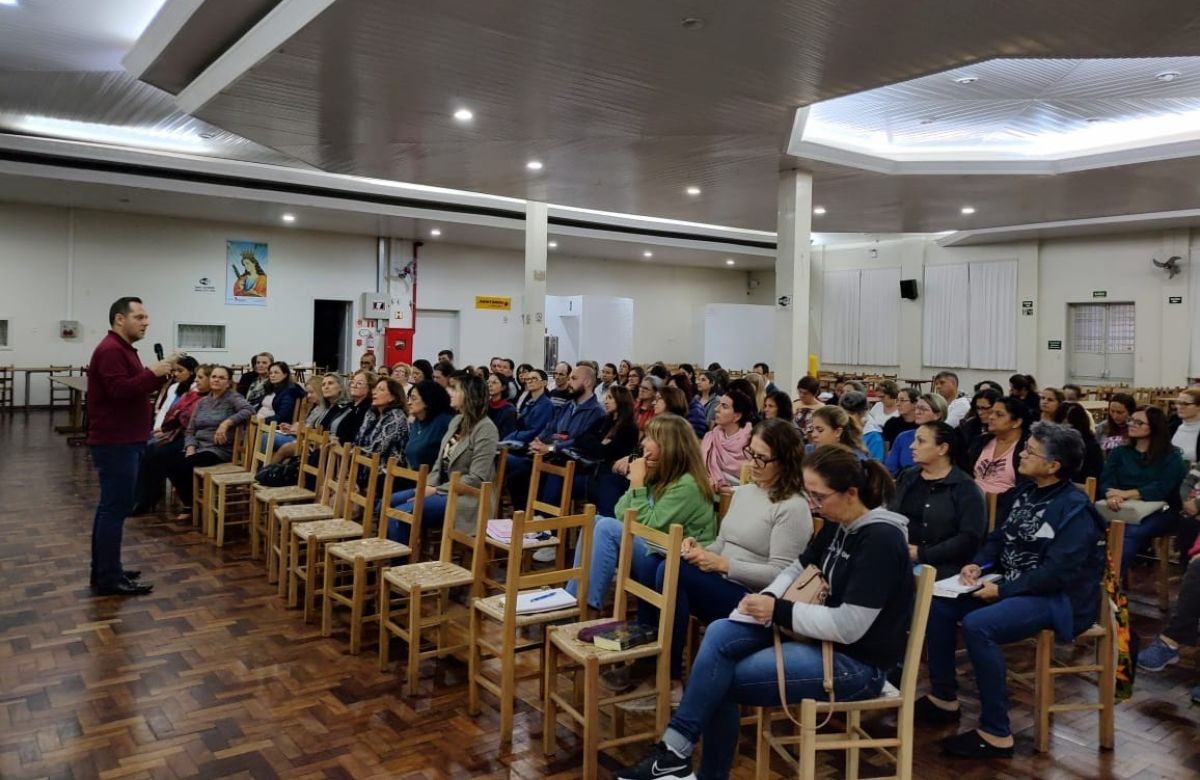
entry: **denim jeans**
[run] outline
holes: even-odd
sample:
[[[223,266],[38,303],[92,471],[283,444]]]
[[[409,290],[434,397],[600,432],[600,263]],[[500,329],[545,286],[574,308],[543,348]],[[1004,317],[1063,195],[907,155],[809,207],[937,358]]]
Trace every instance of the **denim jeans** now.
[[[703,737],[704,751],[698,774],[699,778],[727,778],[736,755],[740,728],[739,705],[774,706],[780,704],[771,628],[721,619],[709,625],[692,669],[681,704],[663,737],[664,743],[682,754],[689,755],[697,742]],[[828,700],[823,688],[823,668],[820,644],[788,641],[783,644],[786,691],[789,703],[796,703],[805,698]],[[839,702],[877,697],[886,679],[886,670],[874,668],[841,653],[834,652],[834,695]]]
[[[727,617],[749,591],[743,586],[715,572],[705,572],[684,560],[680,563],[670,660],[671,679],[677,680],[682,678],[682,664],[683,652],[686,641],[689,616],[694,615],[702,623],[707,625],[718,619]],[[638,621],[648,625],[657,625],[657,610],[643,610],[639,604]],[[660,562],[653,586],[661,594],[665,573],[665,561]]]
[[[91,550],[91,576],[101,588],[116,586],[122,578],[121,546],[123,535],[123,524],[133,505],[140,463],[145,447],[144,443],[124,445],[91,445],[90,449],[93,462],[98,472],[100,496],[94,517]]]
[[[1146,516],[1140,524],[1127,524],[1124,533],[1124,544],[1121,565],[1121,574],[1124,575],[1138,554],[1142,553],[1150,544],[1153,539],[1162,536],[1173,533],[1179,523],[1179,513],[1170,507]]]
[[[1035,636],[1041,630],[1054,628],[1051,598],[1043,596],[1017,596],[988,603],[969,597],[955,599],[933,598],[927,629],[928,663],[932,696],[945,701],[953,701],[958,697],[955,664],[956,634],[959,623],[978,686],[981,707],[980,728],[992,736],[1005,737],[1011,735],[1005,661],[1002,645]]]
[[[162,444],[150,444],[146,447],[140,463],[134,502],[134,506],[143,512],[149,511],[162,499],[164,490],[164,481],[167,477],[170,464],[183,459],[184,437],[181,433],[172,440]]]
[[[587,599],[588,604],[599,611],[601,607],[615,576],[619,557],[622,528],[622,522],[610,517],[597,516],[594,521]],[[631,570],[632,577],[638,582],[652,587],[662,558],[652,553],[639,538],[635,536]],[[567,584],[566,590],[574,596],[578,591],[578,582],[573,580]],[[582,544],[575,549],[574,565],[578,566],[582,561]],[[639,613],[647,605],[639,603]]]
[[[447,501],[447,495],[438,493],[424,498],[421,522],[422,528],[436,527],[440,530],[444,521],[445,512]],[[416,490],[411,489],[394,493],[391,498],[389,506],[411,513],[414,507]],[[394,520],[389,520],[387,535],[388,539],[404,544],[408,544],[411,530],[410,525]]]
[[[522,511],[526,508],[532,472],[532,458],[521,455],[509,454],[506,459],[505,484],[509,492],[514,511]]]

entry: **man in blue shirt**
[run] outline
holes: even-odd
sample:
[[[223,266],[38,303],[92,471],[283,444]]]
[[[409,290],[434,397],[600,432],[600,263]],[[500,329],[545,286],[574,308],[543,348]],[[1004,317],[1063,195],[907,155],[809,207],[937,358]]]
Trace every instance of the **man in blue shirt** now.
[[[597,376],[592,368],[581,364],[572,369],[565,391],[571,399],[556,410],[554,417],[529,444],[529,455],[508,455],[506,469],[506,481],[515,511],[526,509],[532,469],[532,456],[570,447],[576,437],[588,430],[604,416],[604,410],[593,394]]]

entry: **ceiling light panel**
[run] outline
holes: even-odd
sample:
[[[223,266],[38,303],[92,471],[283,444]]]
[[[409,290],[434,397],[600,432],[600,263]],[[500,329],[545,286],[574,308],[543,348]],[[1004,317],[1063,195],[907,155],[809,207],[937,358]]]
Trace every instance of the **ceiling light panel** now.
[[[12,122],[14,129],[28,133],[59,138],[108,144],[182,152],[203,153],[211,151],[213,147],[195,132],[168,130],[131,126],[112,125],[54,118],[42,116],[27,115]]]

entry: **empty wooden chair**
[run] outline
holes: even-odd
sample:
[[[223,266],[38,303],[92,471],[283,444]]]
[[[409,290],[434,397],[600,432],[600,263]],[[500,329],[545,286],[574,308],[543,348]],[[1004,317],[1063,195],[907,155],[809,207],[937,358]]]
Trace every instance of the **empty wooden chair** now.
[[[192,474],[193,493],[191,512],[192,526],[201,528],[208,534],[206,523],[208,506],[207,501],[208,477],[215,474],[240,472],[248,469],[251,450],[250,443],[258,433],[258,420],[252,417],[249,422],[234,432],[234,444],[231,461],[193,469]]]
[[[508,557],[508,573],[502,594],[474,599],[470,614],[469,687],[468,710],[473,716],[479,712],[479,689],[483,688],[497,697],[500,710],[500,737],[503,744],[511,743],[516,692],[518,653],[541,649],[543,642],[532,640],[518,641],[518,630],[578,618],[584,614],[595,507],[589,503],[583,514],[534,519],[525,512],[517,512],[513,519],[513,535]],[[559,536],[578,528],[582,550],[581,566],[568,568],[556,566],[530,573],[520,573],[525,534],[549,533]],[[552,611],[523,614],[515,612],[519,593],[549,586],[562,586],[571,580],[580,582],[575,602],[569,607]],[[498,678],[490,677],[483,668],[483,663],[490,658],[496,659],[500,666]],[[526,676],[536,676],[545,683],[540,670]]]
[[[1035,751],[1046,752],[1049,748],[1051,716],[1056,712],[1099,711],[1099,743],[1102,748],[1113,749],[1115,733],[1116,629],[1112,606],[1102,576],[1101,581],[1099,610],[1097,623],[1075,638],[1076,644],[1095,641],[1095,663],[1057,666],[1053,663],[1054,634],[1053,630],[1043,630],[1037,635],[1036,646],[1034,688],[1035,716]],[[1067,674],[1080,675],[1097,674],[1098,696],[1095,702],[1056,704],[1054,682],[1056,677]],[[1110,522],[1107,534],[1108,576],[1117,578],[1123,549],[1125,523],[1115,520]]]
[[[297,481],[294,485],[272,487],[256,485],[252,495],[250,519],[251,558],[258,559],[261,552],[265,550],[269,582],[275,582],[278,559],[272,541],[274,511],[276,507],[288,504],[313,502],[316,497],[316,490],[306,487],[310,479],[315,489],[319,484],[320,475],[324,465],[330,435],[317,427],[311,427],[301,432],[297,441],[297,451],[299,462]]]
[[[671,683],[669,663],[680,555],[666,555],[662,594],[632,579],[631,567],[635,538],[667,550],[679,550],[683,537],[682,525],[672,524],[667,534],[638,523],[636,510],[628,510],[624,517],[617,574],[615,603],[612,617],[547,628],[543,712],[543,749],[548,755],[556,750],[557,717],[560,709],[579,727],[583,737],[582,751],[583,778],[597,777],[599,752],[607,748],[645,740],[654,741],[666,728],[671,715],[670,696]],[[592,643],[580,641],[577,636],[583,629],[616,620],[627,620],[627,598],[631,595],[658,610],[657,638],[654,642],[620,651],[605,650]],[[603,696],[600,687],[601,668],[635,661],[643,658],[656,658],[653,694],[639,691]],[[648,696],[655,697],[655,715],[652,728],[633,734],[621,734],[621,713],[613,711],[614,737],[606,740],[602,739],[601,709]],[[557,691],[558,675],[583,675],[583,701],[579,703]]]
[[[527,513],[532,516],[562,517],[570,514],[575,462],[570,460],[563,466],[556,466],[545,461],[541,453],[535,455],[532,466],[530,485],[527,502]],[[558,568],[565,567],[566,547],[557,536],[536,540],[525,540],[523,544],[524,553],[519,571],[527,569],[531,553],[542,548],[555,548],[555,563]],[[496,556],[484,570],[485,585],[488,590],[501,590],[505,585],[490,574],[491,564],[507,560],[510,544],[485,535],[485,543],[489,551],[489,557]],[[547,475],[560,477],[562,486],[556,502],[544,501],[538,498]]]
[[[416,695],[421,661],[465,651],[469,649],[467,614],[451,611],[450,595],[451,589],[472,586],[472,596],[482,595],[482,541],[492,505],[493,483],[485,483],[477,489],[461,483],[459,472],[452,473],[443,524],[438,560],[417,562],[387,569],[383,576],[382,592],[380,596],[379,657],[380,670],[386,670],[389,660],[389,640],[393,635],[408,644],[406,672],[409,696]],[[478,502],[478,520],[474,535],[462,533],[455,526],[457,501],[463,495],[476,497]],[[436,640],[433,649],[422,650],[422,639],[431,629],[436,629]],[[462,635],[460,643],[452,644],[450,633],[457,620]],[[426,595],[436,597],[432,614],[426,615],[424,609]],[[460,550],[467,565],[457,565],[453,560],[456,548]],[[393,604],[404,606],[403,610],[393,609]]]
[[[389,519],[407,524],[416,535],[415,540],[419,544],[420,525],[429,467],[423,464],[418,472],[402,467],[394,456],[386,466],[381,513],[375,534],[366,533],[362,539],[352,539],[327,545],[325,549],[322,612],[322,636],[331,636],[334,605],[340,604],[350,609],[350,654],[359,654],[364,623],[379,619],[380,584],[383,570],[389,567],[394,559],[408,556],[417,547],[388,539]],[[414,507],[411,513],[389,506],[388,502],[395,489],[399,487],[398,480],[407,480],[415,483]],[[371,612],[366,612],[368,601],[372,606]]]
[[[223,547],[226,530],[231,527],[250,524],[252,496],[257,471],[271,462],[276,424],[272,423],[264,428],[260,426],[259,431],[263,433],[262,442],[257,438],[250,440],[251,449],[249,468],[245,471],[206,475],[207,507],[208,514],[205,524],[218,547]]]
[[[328,445],[323,474],[320,480],[316,502],[309,504],[293,504],[277,507],[274,511],[273,529],[269,534],[269,543],[278,558],[278,592],[281,597],[286,595],[287,607],[295,607],[298,603],[298,587],[290,576],[291,564],[289,557],[291,546],[291,528],[293,524],[334,518],[344,511],[353,445],[349,443],[332,444]]]
[[[913,717],[920,660],[932,598],[935,570],[927,565],[920,565],[916,576],[916,591],[898,695],[884,695],[871,699],[830,703],[809,699],[800,701],[798,726],[792,735],[772,734],[772,724],[783,719],[794,720],[782,707],[757,709],[756,777],[760,780],[768,778],[772,750],[781,756],[802,778],[816,777],[816,752],[824,750],[846,751],[846,778],[858,778],[860,751],[871,748],[896,765],[895,779],[907,780],[911,779],[914,746]],[[895,710],[895,736],[874,737],[861,727],[862,713]],[[845,730],[831,733],[818,733],[817,726],[831,712],[841,715]],[[789,745],[797,745],[798,759],[786,749]]]

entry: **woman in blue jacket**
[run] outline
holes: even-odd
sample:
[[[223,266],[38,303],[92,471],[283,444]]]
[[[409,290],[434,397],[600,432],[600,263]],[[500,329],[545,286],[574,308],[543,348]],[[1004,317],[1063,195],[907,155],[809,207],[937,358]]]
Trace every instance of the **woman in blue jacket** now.
[[[450,398],[446,389],[432,380],[426,380],[415,384],[408,394],[408,410],[411,417],[408,442],[405,447],[405,456],[410,468],[417,469],[422,465],[433,466],[436,461],[443,437],[454,414],[450,407]]]

